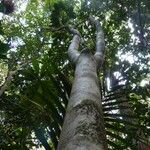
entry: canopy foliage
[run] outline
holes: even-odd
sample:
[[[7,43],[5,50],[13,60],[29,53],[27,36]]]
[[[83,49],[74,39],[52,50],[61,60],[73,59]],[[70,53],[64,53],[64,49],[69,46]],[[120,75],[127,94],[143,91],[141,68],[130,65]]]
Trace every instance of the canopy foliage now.
[[[5,150],[24,149],[31,149],[34,147],[38,148],[42,146],[46,149],[56,149],[67,105],[73,79],[74,67],[68,60],[67,51],[72,36],[69,32],[68,28],[73,27],[79,30],[84,40],[84,45],[80,50],[87,46],[93,53],[95,49],[95,30],[87,21],[90,15],[95,16],[100,22],[104,31],[106,44],[105,51],[105,61],[103,66],[100,71],[99,75],[102,98],[104,118],[109,149],[138,149],[145,146],[148,150],[150,137],[150,114],[149,110],[150,102],[150,43],[149,41],[150,37],[150,15],[150,0],[138,0],[134,1],[128,0],[112,0],[108,1],[102,0],[31,0],[15,1],[15,10],[11,15],[1,14],[0,27],[0,82],[1,86],[0,91],[0,148]]]

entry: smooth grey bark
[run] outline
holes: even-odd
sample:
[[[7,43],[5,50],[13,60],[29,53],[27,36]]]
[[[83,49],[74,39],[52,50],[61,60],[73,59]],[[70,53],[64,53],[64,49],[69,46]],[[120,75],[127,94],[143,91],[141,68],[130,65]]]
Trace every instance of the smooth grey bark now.
[[[106,142],[106,138],[104,126],[103,116],[100,93],[99,84],[97,73],[98,68],[102,65],[103,61],[104,47],[104,36],[102,30],[98,21],[91,17],[89,18],[90,22],[96,25],[97,33],[96,43],[97,43],[95,56],[93,56],[88,49],[84,49],[80,54],[78,51],[79,44],[81,41],[81,36],[77,30],[73,29],[71,31],[74,35],[73,39],[68,49],[68,54],[71,60],[75,63],[76,67],[75,72],[75,77],[72,88],[70,98],[68,104],[65,118],[60,139],[57,150],[102,150],[107,149]]]

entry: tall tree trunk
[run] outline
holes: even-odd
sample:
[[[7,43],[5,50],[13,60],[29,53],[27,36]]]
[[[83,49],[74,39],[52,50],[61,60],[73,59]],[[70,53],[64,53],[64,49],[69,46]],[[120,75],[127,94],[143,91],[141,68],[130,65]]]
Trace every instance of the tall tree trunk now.
[[[89,18],[90,22],[96,25],[97,33],[97,39],[96,52],[94,56],[90,53],[88,49],[84,49],[81,53],[77,52],[81,38],[79,32],[74,29],[71,30],[74,35],[73,40],[68,50],[68,55],[69,53],[70,58],[76,65],[74,82],[72,87],[70,99],[68,103],[65,119],[57,150],[102,150],[106,149],[106,138],[104,126],[103,115],[102,109],[100,92],[97,74],[98,67],[102,65],[103,60],[104,42],[104,36],[102,30],[98,21],[91,17]]]

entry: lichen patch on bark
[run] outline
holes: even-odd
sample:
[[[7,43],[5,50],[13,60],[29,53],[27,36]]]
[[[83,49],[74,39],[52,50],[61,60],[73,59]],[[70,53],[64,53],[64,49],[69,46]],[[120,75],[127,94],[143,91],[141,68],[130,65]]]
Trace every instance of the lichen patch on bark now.
[[[82,103],[72,109],[72,111],[76,111],[75,114],[78,115],[84,116],[85,118],[79,122],[78,127],[76,129],[75,134],[81,134],[86,138],[91,141],[93,141],[97,143],[103,143],[103,142],[105,135],[103,123],[103,116],[101,116],[102,112],[100,106],[96,105],[98,104],[96,103],[91,100],[83,100]]]

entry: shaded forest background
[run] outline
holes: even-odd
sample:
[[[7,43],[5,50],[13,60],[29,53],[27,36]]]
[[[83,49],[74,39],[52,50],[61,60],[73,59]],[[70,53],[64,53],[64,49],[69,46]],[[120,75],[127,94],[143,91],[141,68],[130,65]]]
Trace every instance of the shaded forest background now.
[[[1,14],[0,27],[0,120],[0,149],[5,150],[17,149],[26,150],[34,148],[37,149],[42,147],[47,150],[56,149],[58,142],[68,100],[70,94],[74,71],[74,66],[68,61],[67,50],[72,38],[72,36],[68,29],[71,27],[78,28],[84,40],[84,45],[94,52],[95,48],[95,30],[87,21],[89,16],[95,16],[100,22],[104,31],[106,44],[105,51],[105,59],[104,64],[99,73],[100,89],[102,97],[104,118],[108,145],[109,149],[121,150],[123,149],[130,150],[148,150],[150,146],[150,52],[150,0],[144,0],[85,0],[18,0],[14,2],[14,7],[11,2],[4,6],[1,0],[0,7]],[[9,14],[12,10],[13,13]]]

